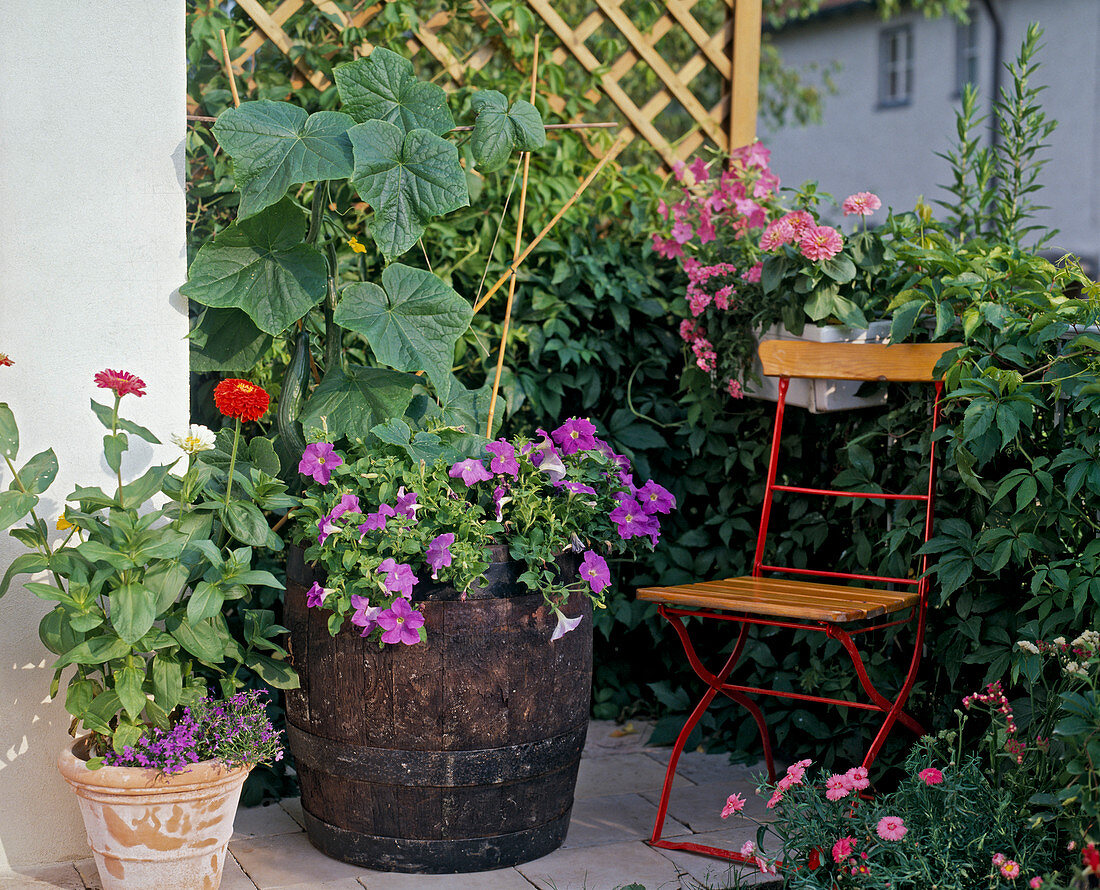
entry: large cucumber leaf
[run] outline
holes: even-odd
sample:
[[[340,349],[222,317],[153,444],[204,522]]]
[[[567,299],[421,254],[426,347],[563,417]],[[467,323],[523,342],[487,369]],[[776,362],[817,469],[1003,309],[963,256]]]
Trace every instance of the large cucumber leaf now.
[[[304,429],[321,428],[323,418],[332,437],[344,436],[365,438],[371,427],[403,414],[420,384],[419,378],[412,375],[386,369],[361,367],[335,368],[328,371],[306,405],[301,418]]]
[[[423,128],[440,136],[454,128],[454,120],[448,108],[444,90],[437,84],[418,80],[414,75],[411,61],[392,51],[379,47],[374,50],[369,57],[336,66],[334,76],[345,112],[357,121],[384,120],[399,127],[406,132]]]
[[[493,90],[481,90],[472,97],[472,104],[477,112],[472,139],[472,148],[479,169],[483,171],[495,170],[504,165],[513,150],[530,151],[543,147],[546,141],[545,127],[538,111],[532,104],[524,100],[517,100],[509,109],[506,97],[500,92]]]

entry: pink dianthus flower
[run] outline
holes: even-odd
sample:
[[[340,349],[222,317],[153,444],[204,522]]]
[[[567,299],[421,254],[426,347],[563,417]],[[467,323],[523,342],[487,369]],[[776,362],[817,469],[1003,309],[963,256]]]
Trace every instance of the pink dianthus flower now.
[[[845,774],[845,778],[849,788],[855,791],[863,790],[870,786],[867,769],[861,766],[849,769]]]
[[[829,801],[837,801],[846,797],[850,794],[852,790],[843,774],[833,774],[826,781],[826,796]]]
[[[835,863],[841,863],[852,854],[856,841],[855,837],[847,836],[838,840],[834,845],[832,849],[832,855]]]
[[[942,771],[934,767],[929,767],[922,770],[918,773],[918,777],[928,786],[932,786],[943,782],[943,775]]]
[[[877,824],[876,831],[879,837],[885,840],[902,840],[908,831],[901,817],[887,816],[881,819]]]
[[[739,794],[733,794],[728,797],[726,804],[721,812],[721,817],[724,819],[733,814],[741,812],[744,808],[746,804],[746,800]]]

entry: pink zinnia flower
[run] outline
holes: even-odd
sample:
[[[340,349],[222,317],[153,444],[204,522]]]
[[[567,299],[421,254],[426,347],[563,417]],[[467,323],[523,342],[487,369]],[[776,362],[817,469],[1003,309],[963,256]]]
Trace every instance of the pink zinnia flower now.
[[[812,214],[805,210],[797,210],[785,214],[780,220],[785,221],[791,226],[794,231],[796,240],[800,240],[807,230],[816,227],[816,222]]]
[[[856,214],[865,217],[881,208],[881,200],[871,192],[858,192],[846,198],[842,203],[842,207],[844,215]]]
[[[759,247],[762,251],[769,252],[774,251],[784,244],[791,243],[795,238],[795,232],[790,223],[784,219],[780,219],[769,224],[760,238]]]
[[[870,785],[867,770],[863,767],[854,767],[845,772],[845,778],[850,788],[857,791],[866,789]]]
[[[807,229],[800,239],[799,246],[801,254],[812,261],[818,261],[832,258],[843,249],[843,239],[837,230],[828,226],[814,226]]]
[[[929,767],[922,770],[918,773],[918,777],[928,786],[932,786],[943,782],[943,773],[937,768],[933,767]]]
[[[834,845],[832,849],[832,856],[835,863],[840,863],[846,859],[852,854],[856,841],[855,837],[847,836],[838,840]]]
[[[1014,879],[1019,876],[1021,869],[1018,863],[1013,860],[1007,860],[1000,868],[1000,872],[1005,878]]]
[[[728,797],[726,804],[721,812],[721,817],[724,819],[733,814],[741,812],[744,808],[746,804],[746,800],[739,794],[733,794]]]
[[[881,819],[877,824],[876,831],[879,837],[885,840],[902,840],[908,831],[900,817],[886,816]]]
[[[836,801],[848,796],[852,790],[843,774],[833,774],[826,781],[826,798],[831,801]]]
[[[119,398],[131,394],[141,398],[145,393],[145,382],[128,371],[106,369],[94,374],[94,381],[98,387],[112,389]]]

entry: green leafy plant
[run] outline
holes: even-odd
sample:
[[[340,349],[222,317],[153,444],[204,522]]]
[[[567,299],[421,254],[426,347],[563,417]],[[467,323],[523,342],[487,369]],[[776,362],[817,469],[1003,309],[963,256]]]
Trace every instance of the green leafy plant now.
[[[124,395],[144,396],[144,382],[125,371],[105,371],[96,375],[97,384],[115,393],[113,406],[92,401],[92,410],[108,431],[103,440],[104,459],[118,480],[113,494],[94,486],[76,486],[56,526],[66,534],[57,544],[36,507],[59,470],[52,448],[34,456],[18,468],[19,434],[11,408],[0,402],[0,451],[12,476],[9,490],[0,495],[0,530],[30,516],[25,526],[9,532],[31,550],[12,561],[0,583],[1,597],[17,575],[45,572],[49,580],[23,582],[28,591],[54,605],[39,625],[43,644],[56,655],[50,697],[63,690],[74,733],[79,726],[93,733],[97,752],[132,746],[153,728],[169,729],[181,710],[205,698],[208,684],[214,681],[227,699],[242,683],[237,673],[246,666],[280,689],[296,687],[297,679],[277,638],[286,630],[276,624],[271,610],[249,608],[251,586],[283,587],[271,573],[252,567],[255,548],[280,549],[282,541],[270,530],[261,510],[282,510],[296,502],[276,478],[280,468],[270,442],[260,439],[240,448],[240,425],[216,436],[201,426],[173,439],[186,455],[186,471],[176,475],[173,464],[153,466],[138,478],[125,482],[123,464],[131,436],[159,445],[153,432],[119,416]],[[239,638],[231,634],[226,612],[234,609],[242,630]],[[248,384],[251,398],[267,406],[267,394]]]

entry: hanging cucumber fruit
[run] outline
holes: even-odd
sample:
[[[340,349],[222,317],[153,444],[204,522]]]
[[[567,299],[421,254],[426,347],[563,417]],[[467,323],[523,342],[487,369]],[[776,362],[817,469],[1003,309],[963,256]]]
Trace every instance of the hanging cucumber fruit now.
[[[298,480],[297,465],[306,445],[299,417],[309,391],[310,367],[310,334],[304,327],[297,333],[294,354],[284,376],[276,417],[279,450],[284,470],[284,481]]]

